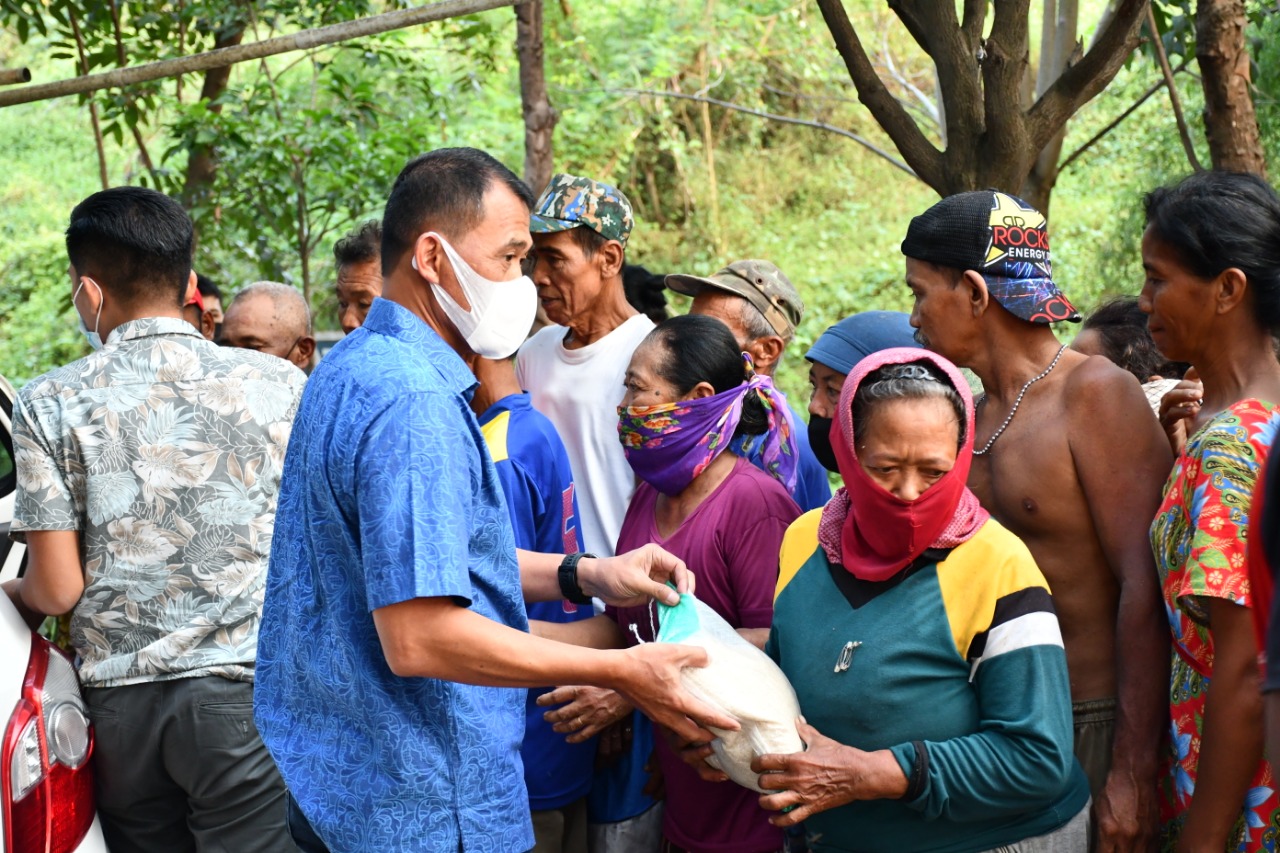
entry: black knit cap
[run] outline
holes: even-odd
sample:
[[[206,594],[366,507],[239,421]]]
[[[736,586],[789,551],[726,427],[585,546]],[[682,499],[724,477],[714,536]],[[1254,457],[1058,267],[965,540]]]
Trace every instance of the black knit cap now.
[[[911,221],[900,251],[907,257],[961,270],[974,270],[982,275],[993,298],[1004,308],[1019,317],[1030,322],[1049,323],[1063,320],[1080,321],[1080,315],[1053,283],[1046,218],[1031,205],[1013,195],[991,190],[955,194],[943,199]]]

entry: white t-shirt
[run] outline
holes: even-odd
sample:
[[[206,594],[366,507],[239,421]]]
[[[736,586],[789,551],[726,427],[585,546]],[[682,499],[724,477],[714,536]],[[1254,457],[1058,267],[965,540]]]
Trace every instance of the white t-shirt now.
[[[541,329],[520,348],[516,369],[519,385],[531,394],[533,406],[552,422],[566,447],[574,477],[584,545],[589,552],[604,556],[613,556],[622,522],[635,486],[635,476],[624,455],[617,431],[618,419],[617,408],[624,394],[623,380],[633,352],[655,325],[647,316],[638,313],[598,341],[578,349],[566,349],[563,344],[567,328],[556,324]]]

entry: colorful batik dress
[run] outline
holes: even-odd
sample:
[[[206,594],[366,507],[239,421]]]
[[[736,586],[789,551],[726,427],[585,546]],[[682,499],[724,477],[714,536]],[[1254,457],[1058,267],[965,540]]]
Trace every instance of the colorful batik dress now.
[[[1275,404],[1245,399],[1222,412],[1191,437],[1167,480],[1162,504],[1150,530],[1166,610],[1173,637],[1172,672],[1170,696],[1171,744],[1168,773],[1161,779],[1161,810],[1165,849],[1173,849],[1195,789],[1206,696],[1213,670],[1213,642],[1203,598],[1224,598],[1246,607],[1251,606],[1246,559],[1246,532],[1251,495],[1280,422],[1280,412]],[[1280,832],[1280,801],[1269,765],[1261,757],[1227,846],[1226,851],[1275,851]]]

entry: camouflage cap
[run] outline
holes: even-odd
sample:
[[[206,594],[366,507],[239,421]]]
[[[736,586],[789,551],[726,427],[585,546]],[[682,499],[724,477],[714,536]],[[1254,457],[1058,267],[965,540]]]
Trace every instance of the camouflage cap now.
[[[608,240],[616,240],[625,246],[634,222],[631,205],[623,193],[613,186],[587,178],[564,174],[556,174],[538,200],[531,218],[530,229],[533,234],[558,232],[581,226],[589,228]]]
[[[681,274],[668,275],[665,280],[668,287],[677,292],[695,297],[707,287],[743,297],[758,309],[778,335],[789,339],[802,317],[804,307],[797,290],[789,280],[773,263],[763,260],[741,260],[733,263],[708,278]]]

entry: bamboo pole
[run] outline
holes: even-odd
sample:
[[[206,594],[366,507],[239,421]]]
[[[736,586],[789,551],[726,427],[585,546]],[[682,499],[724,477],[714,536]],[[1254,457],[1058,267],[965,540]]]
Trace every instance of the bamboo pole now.
[[[298,50],[308,49],[454,17],[515,5],[519,0],[442,0],[422,6],[389,12],[237,46],[218,49],[46,84],[18,88],[0,92],[0,107],[32,102],[116,87],[121,87],[182,74],[202,71]]]
[[[20,68],[4,69],[0,69],[0,85],[9,85],[28,82],[31,80],[31,74],[28,68],[22,67]]]

